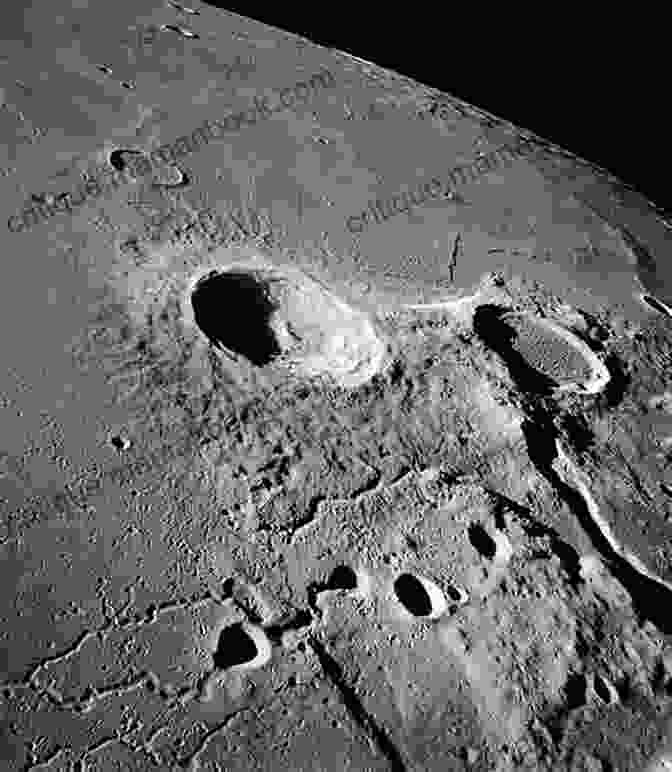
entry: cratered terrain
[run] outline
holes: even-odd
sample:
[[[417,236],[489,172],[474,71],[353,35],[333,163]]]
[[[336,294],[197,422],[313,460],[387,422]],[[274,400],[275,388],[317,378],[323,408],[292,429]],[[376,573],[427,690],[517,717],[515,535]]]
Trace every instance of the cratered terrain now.
[[[29,3],[4,19],[1,97],[3,234],[0,519],[2,638],[0,668],[0,767],[12,771],[160,770],[631,771],[672,769],[672,286],[669,261],[670,225],[656,205],[605,170],[497,116],[373,64],[204,4],[51,1],[48,15]]]

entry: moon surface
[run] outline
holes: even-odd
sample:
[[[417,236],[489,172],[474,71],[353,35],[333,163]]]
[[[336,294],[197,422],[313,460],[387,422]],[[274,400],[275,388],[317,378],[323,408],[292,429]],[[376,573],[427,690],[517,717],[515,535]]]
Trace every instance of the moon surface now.
[[[0,766],[11,771],[178,770],[612,771],[672,769],[672,416],[669,227],[654,204],[589,161],[463,101],[376,65],[205,4],[52,1],[49,21],[33,6],[7,14],[0,68],[0,183],[6,219],[0,328],[4,363],[0,401],[0,557],[1,563]]]

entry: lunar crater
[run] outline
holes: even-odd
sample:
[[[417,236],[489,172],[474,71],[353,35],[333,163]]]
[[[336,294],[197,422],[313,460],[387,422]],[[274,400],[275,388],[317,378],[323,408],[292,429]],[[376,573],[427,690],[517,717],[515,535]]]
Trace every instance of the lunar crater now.
[[[369,381],[383,370],[388,358],[388,347],[378,333],[373,321],[365,312],[355,309],[321,284],[298,269],[291,267],[282,268],[262,262],[258,256],[252,264],[240,264],[210,270],[193,281],[190,295],[191,317],[196,327],[215,346],[243,359],[256,368],[273,366],[277,371],[301,378],[320,379],[344,388],[355,388]]]

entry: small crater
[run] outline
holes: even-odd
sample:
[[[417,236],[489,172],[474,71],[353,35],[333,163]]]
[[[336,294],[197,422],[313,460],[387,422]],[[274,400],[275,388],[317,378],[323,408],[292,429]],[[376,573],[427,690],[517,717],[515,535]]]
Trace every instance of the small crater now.
[[[129,449],[131,444],[129,440],[121,435],[112,435],[109,440],[110,444],[119,452],[125,451]]]
[[[355,571],[347,565],[341,565],[336,567],[329,578],[327,585],[327,589],[332,590],[353,590],[357,588],[357,577]]]
[[[619,700],[623,703],[627,703],[634,694],[634,690],[631,682],[629,676],[626,675],[614,685]]]
[[[464,602],[466,598],[465,597],[465,592],[452,585],[446,585],[445,591],[448,596],[453,602],[457,603]]]
[[[184,13],[191,15],[200,15],[200,10],[188,8],[172,0],[169,0],[169,4],[177,10]]]
[[[266,365],[282,352],[269,325],[270,318],[276,307],[271,301],[267,286],[250,273],[234,270],[226,273],[213,272],[199,281],[194,290],[191,298],[196,324],[214,345],[227,348],[258,366]]]
[[[183,37],[191,39],[196,39],[200,38],[200,35],[186,28],[180,27],[176,25],[169,24],[165,24],[160,28],[163,30],[167,30],[172,31],[178,34]]]
[[[160,166],[154,169],[153,180],[153,186],[157,188],[181,188],[188,187],[191,182],[190,177],[181,169],[173,165],[167,165],[162,167]]]
[[[568,677],[563,689],[565,696],[565,706],[569,712],[584,705],[586,701],[587,683],[585,675],[577,673],[571,673]]]
[[[497,546],[495,542],[486,531],[480,523],[474,523],[468,527],[468,534],[470,542],[480,555],[488,559],[493,559],[497,551]]]
[[[652,296],[648,295],[642,295],[641,300],[650,307],[656,311],[668,317],[668,318],[672,318],[672,310],[666,305]]]
[[[133,164],[133,162],[144,155],[139,151],[121,148],[117,148],[108,153],[108,163],[116,170],[121,172]]]
[[[222,598],[231,598],[233,595],[235,580],[231,577],[229,577],[224,580],[222,584],[221,591]]]
[[[430,597],[422,582],[411,574],[406,573],[401,575],[394,581],[394,590],[398,599],[407,610],[413,615],[419,617],[430,616],[433,610],[432,602]]]
[[[610,705],[617,701],[617,695],[614,689],[608,681],[608,680],[596,673],[593,678],[593,688],[595,693],[602,702],[608,705]]]
[[[237,623],[227,627],[220,633],[217,648],[213,655],[213,663],[216,669],[227,669],[239,665],[250,663],[257,657],[259,653],[256,643],[244,628],[242,623]]]

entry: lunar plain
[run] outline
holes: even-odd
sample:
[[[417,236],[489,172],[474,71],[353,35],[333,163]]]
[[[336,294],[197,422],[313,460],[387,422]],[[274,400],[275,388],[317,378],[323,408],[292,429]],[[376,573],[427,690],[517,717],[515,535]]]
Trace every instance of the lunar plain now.
[[[661,772],[672,767],[672,286],[668,272],[669,225],[657,207],[604,169],[479,108],[362,60],[208,5],[139,0],[132,7],[54,0],[49,21],[29,4],[7,22],[1,67],[2,197],[7,219],[53,202],[105,169],[111,173],[211,121],[329,71],[334,81],[273,112],[70,210],[3,233],[0,519],[2,626],[0,681],[0,768],[30,772],[301,770]],[[523,138],[533,149],[407,211],[372,218],[361,234],[347,230],[347,217]]]

